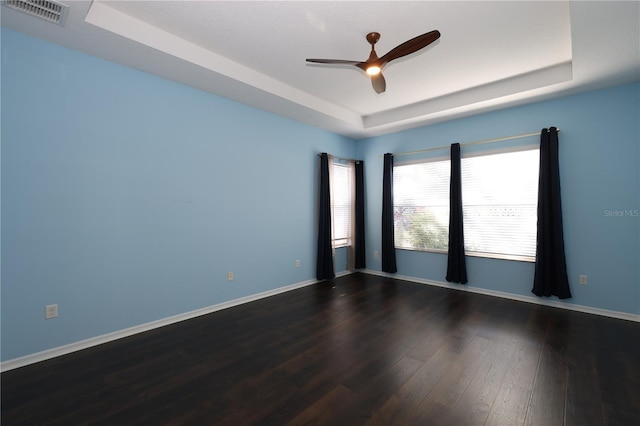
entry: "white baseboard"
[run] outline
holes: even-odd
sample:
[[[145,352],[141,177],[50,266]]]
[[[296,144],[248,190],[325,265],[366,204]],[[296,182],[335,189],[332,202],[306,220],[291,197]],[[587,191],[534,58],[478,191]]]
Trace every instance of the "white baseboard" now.
[[[519,295],[510,293],[474,287],[463,285],[424,279],[415,277],[386,273],[379,271],[366,269],[361,271],[368,274],[398,279],[423,284],[447,288],[497,297],[558,308],[598,315],[637,322],[640,322],[640,315],[629,313],[609,310],[563,302],[556,300],[551,300],[530,296]]]
[[[255,294],[184,313],[139,325],[65,345],[5,361],[0,364],[0,371],[7,371],[78,351],[126,337],[207,314],[286,292],[311,285],[316,284],[318,280],[309,280]],[[345,271],[336,275],[341,276],[348,275],[352,271]]]
[[[199,309],[102,335],[6,361],[0,363],[0,371],[4,372],[95,346],[168,325],[261,299],[318,283],[316,279],[301,282],[255,294]],[[402,275],[386,273],[374,270],[364,269],[357,272],[380,276],[399,279],[417,283],[453,289],[542,305],[637,322],[640,322],[640,315],[602,309],[527,296],[454,284]],[[336,274],[336,278],[348,275],[354,272],[347,270]]]
[[[351,274],[356,272],[358,271],[346,270],[345,271],[339,272],[335,274],[335,278],[337,278]]]

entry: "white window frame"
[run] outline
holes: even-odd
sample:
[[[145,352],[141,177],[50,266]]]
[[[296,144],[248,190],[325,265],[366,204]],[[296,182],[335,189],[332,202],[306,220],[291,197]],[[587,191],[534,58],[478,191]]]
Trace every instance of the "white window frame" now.
[[[353,234],[352,236],[354,214],[354,195],[355,186],[353,172],[353,165],[348,161],[334,158],[330,165],[331,206],[332,222],[332,244],[333,248],[348,247],[352,245]]]
[[[465,253],[470,256],[533,262],[535,261],[535,246],[537,215],[537,198],[538,162],[530,171],[535,168],[535,184],[532,188],[533,175],[528,180],[528,191],[529,199],[524,203],[520,200],[514,205],[519,207],[523,213],[519,221],[516,219],[513,226],[518,226],[528,237],[517,249],[522,253],[500,253],[490,251],[474,250],[471,247],[474,235],[479,235],[468,216],[471,210],[469,205],[474,196],[464,195],[471,192],[468,188],[470,183],[469,176],[465,176],[465,164],[478,157],[483,157],[529,151],[537,158],[539,158],[539,145],[535,144],[498,149],[480,151],[462,156],[463,206],[465,213]],[[394,168],[410,165],[440,163],[441,170],[446,169],[445,180],[438,174],[437,194],[434,196],[436,207],[431,207],[437,217],[428,222],[428,234],[438,242],[442,239],[443,225],[448,237],[448,202],[450,167],[450,160],[447,156],[415,161],[397,163]],[[398,228],[398,217],[397,202],[403,203],[403,199],[396,199],[397,195],[407,197],[396,185],[396,176],[401,175],[394,170],[394,208],[397,249],[406,250],[442,253],[447,253],[447,244],[438,248],[417,248],[403,245],[399,238],[405,237],[405,242],[408,235]],[[490,209],[502,209],[506,212],[513,211],[509,205],[502,204],[499,208],[495,205],[476,206],[479,211]],[[446,210],[436,206],[442,203],[443,193],[446,193]],[[534,195],[533,202],[529,196]],[[470,166],[466,166],[468,171]],[[529,254],[520,254],[525,252]]]

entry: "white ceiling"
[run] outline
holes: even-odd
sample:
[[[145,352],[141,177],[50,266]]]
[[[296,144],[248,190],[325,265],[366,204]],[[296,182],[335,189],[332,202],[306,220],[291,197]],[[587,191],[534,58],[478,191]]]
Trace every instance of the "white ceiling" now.
[[[2,26],[183,83],[225,97],[354,138],[368,137],[495,109],[640,79],[640,2],[488,1],[336,1],[106,1],[62,1],[71,7],[64,28],[2,6]],[[370,48],[364,36],[373,30],[382,34],[375,48],[379,56],[406,40],[437,28],[443,36],[429,47],[388,64],[383,71],[388,85],[385,93],[376,95],[366,74],[354,67],[307,64],[305,58],[367,60]]]

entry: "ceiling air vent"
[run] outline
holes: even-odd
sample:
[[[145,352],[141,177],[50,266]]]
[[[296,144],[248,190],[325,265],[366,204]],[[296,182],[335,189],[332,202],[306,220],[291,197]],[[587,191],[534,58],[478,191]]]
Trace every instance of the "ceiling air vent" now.
[[[6,6],[11,8],[40,18],[64,27],[68,10],[68,6],[60,3],[48,0],[5,0]]]

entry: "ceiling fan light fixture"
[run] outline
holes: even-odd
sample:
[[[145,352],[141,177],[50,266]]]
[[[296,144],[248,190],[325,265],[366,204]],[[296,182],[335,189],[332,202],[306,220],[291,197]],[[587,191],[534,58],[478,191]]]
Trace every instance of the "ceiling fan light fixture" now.
[[[375,31],[367,34],[366,39],[371,45],[371,51],[368,59],[362,62],[360,61],[333,59],[306,59],[307,62],[323,64],[330,64],[349,65],[354,66],[366,72],[370,77],[374,90],[379,94],[385,92],[386,88],[386,83],[381,71],[384,66],[391,61],[411,54],[419,50],[424,48],[435,41],[440,37],[440,33],[437,29],[413,38],[395,47],[381,57],[378,57],[374,47],[381,35]]]
[[[371,76],[377,75],[381,72],[381,68],[379,66],[373,65],[368,67],[367,66],[366,73],[369,75],[373,75]]]

